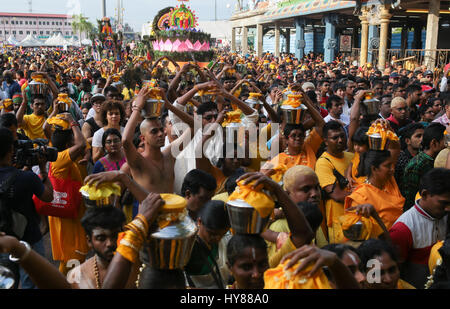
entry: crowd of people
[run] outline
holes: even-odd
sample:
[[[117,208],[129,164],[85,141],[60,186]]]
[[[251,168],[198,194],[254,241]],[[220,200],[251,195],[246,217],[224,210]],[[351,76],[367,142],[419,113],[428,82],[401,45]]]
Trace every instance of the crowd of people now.
[[[339,57],[331,63],[323,63],[322,56],[311,53],[300,59],[291,54],[254,56],[238,54],[219,50],[208,65],[190,62],[178,64],[169,57],[151,59],[129,55],[122,61],[96,61],[83,49],[64,50],[9,48],[0,58],[1,75],[0,158],[0,264],[14,275],[14,288],[66,288],[79,289],[134,288],[220,289],[305,288],[399,289],[448,288],[450,281],[450,226],[446,215],[450,208],[450,95],[447,89],[448,67],[441,76],[421,66],[410,72],[398,62],[381,71],[369,66],[357,67]],[[195,223],[198,230],[189,259],[182,269],[159,269],[149,265],[149,235],[165,203],[161,195],[167,193],[184,197],[188,215]],[[269,191],[275,203],[267,229],[260,234],[240,234],[233,231],[226,204],[242,188]],[[104,183],[120,183],[121,193],[114,206],[87,207],[79,190],[85,184],[98,186]],[[46,203],[62,198],[61,187],[73,213],[72,217],[51,215],[44,211]],[[291,98],[299,98],[306,111],[300,123],[289,120],[282,107]],[[392,136],[383,148],[375,149],[367,133],[377,125]],[[149,100],[157,97],[165,103],[158,117],[147,117]],[[52,257],[45,257],[44,237],[49,232]],[[229,123],[240,123],[236,139]],[[36,90],[35,83],[45,86],[46,91]]]

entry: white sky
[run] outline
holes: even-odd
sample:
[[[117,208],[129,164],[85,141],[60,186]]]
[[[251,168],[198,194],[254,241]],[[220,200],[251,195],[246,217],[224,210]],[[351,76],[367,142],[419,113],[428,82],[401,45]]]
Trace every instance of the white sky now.
[[[71,14],[72,13],[78,14],[80,12],[85,16],[89,17],[90,21],[96,25],[96,20],[102,17],[101,0],[32,0],[32,5],[33,13]],[[175,6],[182,3],[176,0],[123,0],[124,8],[124,21],[132,26],[138,33],[141,29],[142,24],[152,20],[158,11],[168,6]],[[214,20],[215,15],[214,10],[215,1],[217,4],[217,20],[228,19],[231,15],[235,6],[236,0],[190,0],[186,5],[191,7],[197,14],[198,20]],[[0,0],[0,12],[16,12],[25,13],[29,12],[28,0]],[[107,4],[107,15],[113,18],[116,13],[117,0],[106,0]]]

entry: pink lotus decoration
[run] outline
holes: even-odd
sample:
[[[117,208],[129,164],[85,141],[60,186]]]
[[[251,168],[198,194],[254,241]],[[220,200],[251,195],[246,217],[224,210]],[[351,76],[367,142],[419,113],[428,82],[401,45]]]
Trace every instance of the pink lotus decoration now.
[[[178,51],[179,47],[181,44],[180,40],[178,38],[176,41],[172,43],[172,46],[171,51],[174,52]]]
[[[186,44],[188,48],[190,51],[194,50],[194,47],[191,41],[188,39],[187,41],[186,39]]]
[[[164,44],[164,51],[172,51],[172,43],[168,38]]]
[[[165,42],[161,41],[152,41],[153,49],[158,51],[181,52],[187,52],[192,51],[196,52],[203,51],[210,51],[210,43],[208,42],[201,43],[198,39],[194,44],[189,40],[181,41],[178,39],[172,43],[168,38]]]
[[[185,41],[183,41],[178,48],[177,52],[188,52],[189,50],[187,46]]]
[[[204,42],[206,43],[203,43],[200,49],[200,51],[206,51],[210,50],[210,46],[209,42]]]
[[[200,50],[202,46],[202,44],[198,41],[197,40],[193,46],[195,51],[200,51]]]

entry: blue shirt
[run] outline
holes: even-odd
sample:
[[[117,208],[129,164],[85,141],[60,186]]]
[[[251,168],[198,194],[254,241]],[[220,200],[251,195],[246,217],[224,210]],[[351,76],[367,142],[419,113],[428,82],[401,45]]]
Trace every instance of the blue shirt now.
[[[5,91],[7,98],[12,99],[12,96],[17,93],[21,94],[21,88],[19,84],[15,81],[10,85],[9,86],[5,80],[2,85],[3,91]]]

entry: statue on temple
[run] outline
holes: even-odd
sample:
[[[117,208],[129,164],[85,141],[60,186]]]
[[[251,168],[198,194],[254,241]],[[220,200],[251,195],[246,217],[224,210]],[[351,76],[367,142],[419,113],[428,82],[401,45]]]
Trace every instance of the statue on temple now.
[[[105,16],[102,20],[102,30],[101,32],[107,36],[111,36],[113,32],[112,31],[111,22],[110,24],[110,19],[106,17]]]

